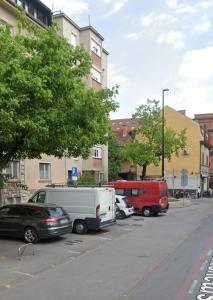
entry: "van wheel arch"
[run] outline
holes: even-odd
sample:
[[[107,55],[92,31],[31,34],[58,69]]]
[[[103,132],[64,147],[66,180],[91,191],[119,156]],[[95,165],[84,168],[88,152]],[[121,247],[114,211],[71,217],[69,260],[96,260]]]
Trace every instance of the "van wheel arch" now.
[[[78,219],[74,221],[73,228],[73,232],[77,233],[78,234],[86,234],[88,230],[88,228],[86,222],[80,219]]]
[[[143,216],[148,217],[150,217],[152,214],[152,208],[150,207],[144,207],[142,212]]]

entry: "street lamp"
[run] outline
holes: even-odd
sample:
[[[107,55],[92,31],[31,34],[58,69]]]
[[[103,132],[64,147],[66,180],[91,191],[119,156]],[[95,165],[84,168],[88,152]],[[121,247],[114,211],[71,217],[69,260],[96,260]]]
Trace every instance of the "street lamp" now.
[[[169,91],[169,89],[163,89],[162,92],[162,178],[164,181],[164,93]]]

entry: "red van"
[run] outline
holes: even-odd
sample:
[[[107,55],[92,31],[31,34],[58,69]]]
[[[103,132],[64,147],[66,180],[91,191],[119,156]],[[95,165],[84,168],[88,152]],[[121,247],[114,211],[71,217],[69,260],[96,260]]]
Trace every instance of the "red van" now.
[[[109,185],[115,188],[117,195],[123,195],[128,197],[128,202],[132,204],[134,208],[135,213],[141,213],[147,217],[152,215],[156,215],[161,212],[167,212],[169,207],[168,200],[168,187],[166,181],[117,181],[115,182],[110,182]]]

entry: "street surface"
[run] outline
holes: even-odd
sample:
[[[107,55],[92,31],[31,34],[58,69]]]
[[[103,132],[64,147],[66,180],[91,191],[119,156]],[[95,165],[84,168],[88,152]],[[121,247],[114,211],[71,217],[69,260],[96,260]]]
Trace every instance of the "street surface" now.
[[[34,246],[34,255],[31,247],[27,248],[21,257],[18,254],[18,248],[24,244],[21,240],[0,238],[0,300],[66,300],[70,299],[77,300],[123,300],[127,299],[134,300],[181,300],[202,299],[213,300],[213,271],[213,199],[192,200],[191,207],[170,208],[167,214],[149,218],[137,216],[122,220],[118,220],[116,225],[97,233],[93,232],[86,235],[77,235],[73,234],[51,241],[44,241]]]

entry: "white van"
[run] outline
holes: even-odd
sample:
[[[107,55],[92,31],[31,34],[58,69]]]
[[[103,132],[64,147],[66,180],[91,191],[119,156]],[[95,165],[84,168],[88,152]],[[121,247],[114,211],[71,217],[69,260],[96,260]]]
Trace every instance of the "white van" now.
[[[63,207],[69,214],[73,223],[73,231],[80,234],[84,234],[89,230],[97,230],[115,223],[115,192],[114,188],[104,187],[86,187],[59,187],[61,188],[53,187],[49,187],[40,189],[30,198],[28,202],[41,203],[51,203],[59,205]]]

